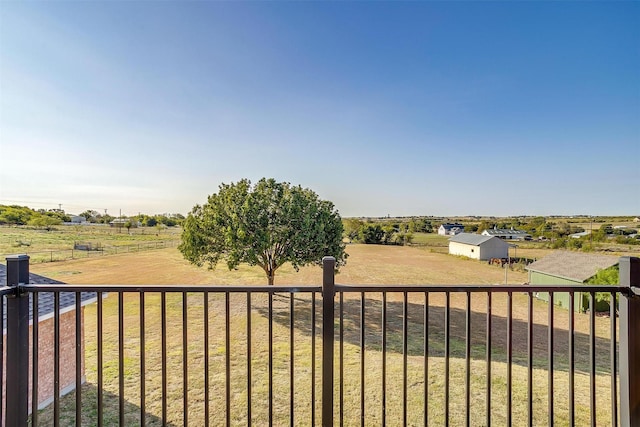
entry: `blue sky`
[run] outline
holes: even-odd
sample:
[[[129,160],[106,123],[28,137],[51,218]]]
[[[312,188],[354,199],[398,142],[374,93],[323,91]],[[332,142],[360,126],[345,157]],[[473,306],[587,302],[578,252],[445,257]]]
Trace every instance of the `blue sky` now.
[[[110,214],[187,212],[224,182],[271,177],[310,188],[334,203],[343,216],[471,215],[640,214],[640,2],[10,2],[0,1],[0,202],[50,208],[60,205],[68,212],[109,209]]]

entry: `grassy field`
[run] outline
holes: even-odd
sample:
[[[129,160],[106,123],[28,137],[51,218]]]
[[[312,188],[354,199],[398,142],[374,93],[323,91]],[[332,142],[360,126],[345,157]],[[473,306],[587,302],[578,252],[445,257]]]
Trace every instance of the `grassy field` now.
[[[124,228],[115,228],[100,225],[88,226],[58,226],[50,231],[23,226],[0,226],[0,255],[3,260],[6,255],[21,253],[26,253],[30,255],[32,263],[58,261],[74,258],[85,258],[117,253],[138,251],[161,246],[165,247],[176,246],[180,236],[180,229],[176,227],[131,228],[129,232]],[[75,243],[90,244],[95,248],[99,247],[101,251],[73,251]]]
[[[227,302],[224,294],[208,294],[210,385],[209,413],[212,425],[223,425],[228,412],[232,425],[247,425],[247,320],[251,319],[252,425],[267,424],[268,369],[268,327],[267,296],[260,294],[253,295],[249,317],[245,294],[229,296],[230,348],[226,347],[224,329]],[[189,265],[174,248],[130,255],[33,265],[32,272],[70,283],[241,284],[266,284],[262,270],[244,266],[232,272],[223,267],[213,272]],[[417,284],[504,283],[504,270],[494,266],[411,247],[348,245],[349,260],[335,280],[342,284]],[[316,402],[311,400],[311,295],[295,294],[294,330],[289,328],[289,296],[274,295],[273,328],[274,425],[289,424],[289,395],[290,333],[294,336],[295,425],[311,426],[311,404],[315,405],[318,425],[320,418],[320,338],[315,336]],[[190,293],[186,298],[188,343],[186,351],[188,371],[189,425],[204,425],[204,296]],[[365,303],[365,425],[381,425],[381,294],[368,294]],[[423,349],[424,294],[408,294],[407,415],[409,425],[422,425],[424,403]],[[344,405],[345,425],[360,425],[360,296],[347,294],[344,307]],[[429,301],[428,415],[430,425],[444,425],[444,295],[433,293]],[[387,296],[387,425],[400,425],[403,399],[402,374],[402,293]],[[125,348],[124,358],[126,425],[137,424],[140,401],[140,300],[136,294],[124,294]],[[161,425],[160,296],[149,294],[145,301],[146,331],[146,424]],[[167,295],[169,425],[183,425],[182,340],[183,296]],[[471,398],[471,425],[485,425],[486,353],[486,295],[479,295],[472,300]],[[465,295],[451,296],[450,425],[463,425],[465,413],[464,387],[465,363]],[[506,296],[496,294],[492,302],[492,425],[506,425]],[[526,343],[527,295],[513,294],[513,425],[524,425],[526,417]],[[118,320],[118,297],[113,293],[104,302],[104,364],[107,411],[105,425],[117,423]],[[547,425],[547,304],[536,300],[534,304],[534,425]],[[568,425],[568,366],[567,311],[555,309],[554,369],[556,425]],[[589,424],[588,344],[588,315],[576,314],[576,413],[578,425]],[[608,425],[610,389],[608,339],[610,332],[608,318],[596,318],[598,425]],[[87,385],[83,387],[85,425],[96,425],[96,305],[86,307]],[[307,267],[296,272],[285,266],[276,274],[276,284],[320,284],[321,268]],[[225,368],[227,349],[230,356],[230,408],[225,408]],[[73,422],[73,394],[66,398],[63,425]],[[509,272],[509,283],[526,282],[526,273]],[[316,319],[320,319],[321,296],[316,295]],[[51,421],[51,411],[42,412],[44,423]]]

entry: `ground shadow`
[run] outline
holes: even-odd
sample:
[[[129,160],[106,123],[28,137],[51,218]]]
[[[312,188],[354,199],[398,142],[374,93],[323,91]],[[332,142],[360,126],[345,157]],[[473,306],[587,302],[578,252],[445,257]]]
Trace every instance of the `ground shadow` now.
[[[380,351],[382,347],[382,300],[366,297],[364,310],[365,350]],[[407,355],[421,357],[424,353],[424,304],[407,302]],[[403,353],[404,306],[402,301],[386,301],[386,351],[396,353]],[[428,347],[430,356],[442,357],[445,353],[445,307],[438,305],[428,305]],[[464,358],[466,353],[466,310],[455,307],[449,307],[449,352],[451,357]],[[359,298],[345,298],[342,309],[343,315],[343,338],[345,342],[357,346],[361,346],[361,302]],[[479,360],[486,360],[487,336],[487,316],[485,312],[471,311],[471,358]],[[528,323],[524,320],[513,318],[512,323],[512,363],[522,366],[528,366]],[[492,314],[491,319],[491,338],[492,360],[505,362],[507,358],[507,318],[501,315]],[[569,371],[569,334],[567,328],[553,327],[553,346],[554,370]],[[548,365],[548,325],[533,322],[533,367],[547,369]],[[590,372],[590,335],[574,330],[574,371],[585,373]],[[296,296],[294,325],[297,330],[307,336],[311,336],[311,298],[307,296]],[[595,336],[596,372],[609,374],[611,370],[610,350],[611,340]],[[274,322],[286,327],[290,324],[289,295],[275,295],[272,315]],[[316,297],[316,332],[319,338],[322,334],[322,297]],[[335,338],[339,340],[340,328],[340,299],[336,296],[335,311]],[[263,317],[268,317],[268,308],[264,306],[254,306]]]
[[[82,387],[82,420],[81,425],[92,426],[98,425],[98,388],[93,384],[85,383]],[[103,412],[102,421],[105,426],[119,425],[119,396],[103,390]],[[76,396],[76,392],[72,392],[60,398],[60,413],[59,426],[75,426],[76,418],[76,406],[75,402]],[[128,426],[133,425],[141,425],[141,412],[140,407],[125,400],[124,405],[124,425]],[[54,412],[53,403],[38,412],[38,425],[54,425]],[[146,412],[144,422],[144,426],[163,426],[162,419]],[[163,425],[173,427],[177,427],[176,424],[167,423]]]

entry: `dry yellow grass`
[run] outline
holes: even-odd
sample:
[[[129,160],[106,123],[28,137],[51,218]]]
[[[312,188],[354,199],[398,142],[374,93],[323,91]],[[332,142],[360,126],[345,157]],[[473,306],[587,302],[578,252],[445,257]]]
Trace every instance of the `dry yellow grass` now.
[[[243,267],[230,273],[223,265],[213,272],[189,265],[174,248],[133,255],[32,266],[33,272],[70,283],[167,284],[266,284],[264,273],[258,268]],[[350,259],[335,280],[344,284],[419,284],[504,283],[504,269],[416,248],[349,245]],[[295,298],[294,356],[296,425],[311,426],[311,296],[299,293]],[[231,425],[246,425],[247,318],[246,295],[230,295]],[[188,367],[189,425],[203,425],[204,416],[204,302],[202,294],[188,295]],[[227,414],[225,402],[225,364],[227,351],[224,332],[225,294],[209,294],[210,414],[212,425],[223,425]],[[365,393],[366,425],[381,425],[381,294],[370,294],[366,300]],[[268,330],[267,296],[259,294],[252,296],[252,425],[267,424]],[[289,424],[289,296],[274,296],[273,330],[274,380],[274,425]],[[423,294],[409,294],[409,319],[407,412],[409,426],[422,424],[423,392]],[[444,295],[433,293],[429,301],[429,425],[443,425],[444,361]],[[387,424],[399,425],[402,411],[402,294],[388,294],[387,399]],[[345,296],[345,379],[345,425],[359,425],[360,397],[359,294]],[[125,294],[125,407],[127,426],[138,422],[140,395],[140,354],[139,297],[135,294]],[[148,426],[161,424],[160,327],[159,295],[149,294],[146,299],[146,409]],[[182,295],[167,296],[169,421],[170,425],[182,425]],[[464,387],[465,295],[451,295],[450,423],[457,426],[465,421]],[[485,350],[486,295],[477,295],[472,301],[471,415],[472,425],[484,425],[486,375]],[[493,300],[492,424],[506,424],[506,295],[495,294]],[[513,294],[514,384],[513,414],[515,425],[522,425],[526,418],[526,343],[527,295]],[[547,304],[534,301],[534,425],[546,425],[547,395]],[[107,396],[106,425],[117,421],[117,295],[111,295],[104,301],[105,389]],[[567,347],[567,311],[555,309],[554,369],[556,425],[568,425],[567,410],[568,368]],[[577,314],[576,319],[576,412],[578,424],[589,424],[588,346],[588,316]],[[95,424],[96,364],[96,305],[86,308],[87,373],[88,385],[83,388],[85,406],[83,424]],[[606,424],[609,416],[608,319],[600,318],[596,320],[598,359],[598,425]],[[297,272],[284,266],[276,276],[276,284],[320,284],[321,268],[306,267]],[[316,424],[320,423],[320,336],[316,340]],[[526,282],[526,273],[509,272],[509,283]],[[316,317],[320,320],[321,297],[317,296]],[[50,421],[51,412],[44,412],[42,418]],[[62,424],[73,421],[71,413]],[[72,411],[72,401],[63,406]]]
[[[219,265],[214,271],[195,267],[184,260],[179,252],[175,248],[142,253],[118,255],[92,259],[33,265],[32,272],[69,283],[90,284],[237,284],[266,284],[266,274],[258,267],[240,266],[238,270],[229,271],[225,265]],[[428,251],[418,248],[395,246],[361,245],[356,244],[347,246],[349,256],[347,264],[336,277],[336,282],[346,284],[488,284],[504,283],[504,270],[481,262]],[[321,268],[316,266],[305,267],[296,272],[286,264],[276,272],[276,284],[320,284],[322,275]],[[509,270],[508,278],[510,284],[527,282],[526,273]]]

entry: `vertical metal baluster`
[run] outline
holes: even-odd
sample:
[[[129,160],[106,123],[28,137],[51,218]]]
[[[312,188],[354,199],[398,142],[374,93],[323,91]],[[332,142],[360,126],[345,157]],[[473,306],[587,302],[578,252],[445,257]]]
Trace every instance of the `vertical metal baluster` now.
[[[387,334],[386,326],[387,322],[387,298],[386,291],[382,291],[382,310],[381,314],[382,316],[381,320],[382,334],[382,385],[381,383],[382,391],[382,411],[381,415],[382,419],[382,427],[386,426],[386,405],[387,401],[386,396],[386,356]]]
[[[575,337],[574,333],[575,321],[575,293],[570,291],[569,298],[570,296],[569,307],[569,425],[575,425],[575,381],[574,383],[575,375]]]
[[[4,331],[4,321],[6,313],[5,310],[5,296],[1,294],[0,299],[0,330]],[[0,342],[0,378],[4,378],[4,366],[5,362],[4,357],[4,337]],[[4,411],[2,402],[4,402],[4,386],[0,383],[0,423],[4,422]],[[0,283],[0,286],[6,285],[6,283]],[[38,323],[33,321],[34,326]],[[38,294],[35,292],[34,296]]]
[[[60,422],[60,297],[59,292],[54,292],[54,427],[58,427]]]
[[[251,351],[252,349],[252,345],[251,341],[252,339],[251,302],[251,292],[247,292],[247,315],[246,313],[247,321],[247,392],[247,419],[248,425],[251,425],[252,415],[252,355]]]
[[[449,375],[450,359],[449,361],[450,353],[450,293],[445,291],[445,309],[444,316],[445,340],[445,390],[444,397],[445,401],[444,410],[444,414],[445,426],[449,427],[449,420],[450,416],[449,411],[449,396],[450,392]]]
[[[339,384],[339,410],[340,426],[342,427],[344,423],[344,354],[344,302],[343,297],[344,293],[340,291],[340,296],[339,300],[340,302],[339,325],[339,333],[340,337],[339,344],[339,369],[340,371],[339,375],[340,379]]]
[[[273,426],[273,293],[269,290],[268,297],[268,369],[269,373],[268,384],[268,412],[269,426]]]
[[[424,388],[423,392],[424,396],[423,405],[423,410],[424,426],[428,425],[428,413],[429,379],[428,365],[429,357],[429,292],[424,292],[424,314],[423,325],[424,329],[423,333],[424,337],[423,347],[423,366]]]
[[[140,346],[140,422],[141,426],[146,426],[146,348],[146,339],[145,305],[145,294],[142,289],[140,292]]]
[[[513,333],[512,328],[513,324],[512,311],[512,292],[508,292],[507,297],[507,425],[512,426],[512,362],[513,354],[512,337]]]
[[[269,328],[268,332],[269,338],[269,426],[273,425],[273,293],[269,290]]]
[[[124,294],[120,291],[118,294],[118,360],[119,400],[119,426],[125,426],[124,411],[125,407],[124,390],[124,313],[123,315],[124,307]]]
[[[611,330],[611,346],[610,351],[611,357],[611,402],[612,426],[617,426],[617,384],[616,375],[617,373],[616,368],[617,364],[616,331],[616,320],[617,316],[616,307],[616,292],[611,292],[610,297],[610,308]]]
[[[161,348],[161,353],[162,361],[161,359],[162,381],[162,423],[163,427],[167,426],[167,402],[168,398],[167,389],[167,333],[166,328],[167,328],[166,305],[166,292],[161,292],[161,321],[162,325]]]
[[[205,427],[208,427],[210,423],[210,387],[209,380],[210,382],[209,363],[209,293],[205,291],[203,296],[204,298],[204,311],[203,315],[204,331],[204,400],[205,420],[204,418]]]
[[[33,426],[38,426],[38,407],[39,401],[38,397],[39,387],[39,306],[39,293],[35,291],[32,295],[32,356],[32,401],[31,424]],[[0,378],[3,378],[2,367],[0,367]],[[0,408],[0,422],[2,422],[2,411]],[[3,401],[1,391],[0,393],[0,402]],[[0,309],[0,314],[4,313],[4,308]],[[3,350],[0,343],[0,353],[1,355]],[[1,328],[0,329],[3,329],[3,325],[0,324]],[[2,360],[0,357],[0,364],[2,364]],[[2,298],[4,302],[4,296]]]
[[[361,426],[364,427],[365,423],[365,350],[365,293],[361,291],[360,300],[360,400],[360,416]]]
[[[554,352],[553,354],[554,346],[553,332],[554,326],[554,293],[549,291],[548,316],[548,422],[551,427],[553,425],[554,417],[554,374],[553,370],[554,358]]]
[[[98,427],[102,427],[103,425],[103,364],[103,296],[103,292],[98,292],[97,295],[97,359],[97,410],[98,418],[97,423]]]
[[[4,321],[6,313],[5,310],[5,296],[1,294],[0,299],[0,330],[4,331]],[[4,378],[4,366],[5,362],[4,357],[4,337],[0,342],[0,378]],[[0,383],[0,423],[4,422],[4,406],[1,402],[4,402],[5,395],[4,390],[4,386]],[[0,283],[0,286],[6,285],[6,283]],[[38,322],[33,321],[34,327]],[[34,296],[38,294],[35,292]]]
[[[590,292],[589,296],[590,310],[590,387],[590,398],[591,420],[591,426],[595,427],[597,423],[596,422],[596,352],[595,343],[596,339],[595,326],[595,292]]]
[[[182,294],[182,357],[183,373],[182,371],[183,379],[183,419],[184,425],[188,425],[188,415],[189,411],[188,406],[188,394],[189,390],[188,385],[188,318],[187,303],[188,297],[187,292],[183,291]]]
[[[465,324],[466,346],[465,353],[466,363],[465,386],[465,395],[466,417],[466,426],[470,426],[470,390],[471,386],[470,382],[471,360],[471,292],[466,292],[466,318]]]
[[[533,338],[533,296],[532,292],[528,292],[528,306],[527,329],[527,376],[528,374],[527,382],[528,426],[533,427],[533,347],[534,343]]]
[[[315,421],[316,417],[315,409],[316,395],[316,348],[316,293],[314,290],[311,294],[312,303],[311,312],[311,424],[313,427],[316,423]]]
[[[407,374],[407,367],[408,345],[408,296],[407,292],[403,292],[403,423],[402,425],[406,427],[407,423],[407,387],[408,383]]]
[[[225,345],[226,353],[225,357],[226,359],[225,363],[226,367],[226,384],[225,388],[226,392],[226,425],[231,426],[231,382],[230,378],[231,374],[231,367],[230,360],[231,362],[230,335],[230,293],[225,291]]]
[[[75,350],[75,389],[76,397],[75,401],[76,405],[75,417],[76,417],[75,423],[77,427],[82,426],[82,354],[82,341],[81,302],[81,293],[76,291],[75,296]],[[35,361],[38,357],[37,353],[34,351],[32,360]],[[33,326],[37,323],[37,317],[34,316]],[[35,391],[35,382],[33,388]],[[32,422],[32,425],[37,425]]]
[[[295,381],[294,376],[295,363],[294,358],[295,351],[294,350],[294,329],[295,325],[294,308],[294,295],[291,291],[289,302],[290,302],[289,306],[290,314],[289,318],[290,346],[290,356],[289,365],[290,375],[289,379],[290,391],[289,389],[290,395],[290,425],[293,426],[294,424],[294,406],[295,402],[294,381]]]
[[[486,367],[487,371],[486,388],[486,423],[487,427],[491,427],[491,393],[492,377],[491,370],[492,348],[492,293],[490,290],[487,294],[487,306],[486,329]]]

